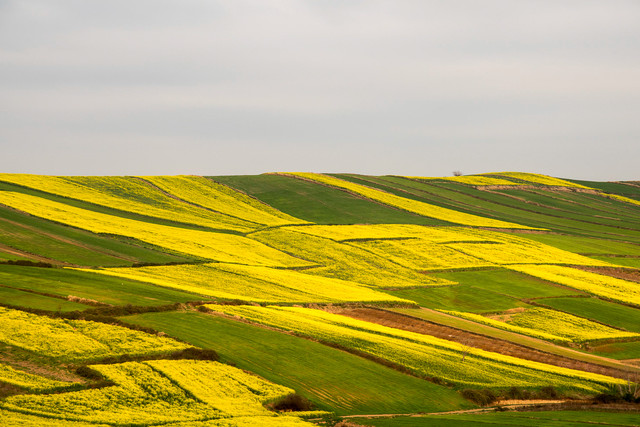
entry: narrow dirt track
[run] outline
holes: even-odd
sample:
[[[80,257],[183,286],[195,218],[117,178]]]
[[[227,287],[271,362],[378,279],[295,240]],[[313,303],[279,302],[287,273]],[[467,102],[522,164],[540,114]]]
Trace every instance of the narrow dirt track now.
[[[474,347],[511,356],[557,366],[605,375],[622,379],[628,379],[630,372],[610,367],[602,366],[545,352],[510,342],[434,323],[397,313],[375,308],[334,308],[330,311],[360,320],[376,323],[381,325],[432,336],[460,343],[461,348]]]

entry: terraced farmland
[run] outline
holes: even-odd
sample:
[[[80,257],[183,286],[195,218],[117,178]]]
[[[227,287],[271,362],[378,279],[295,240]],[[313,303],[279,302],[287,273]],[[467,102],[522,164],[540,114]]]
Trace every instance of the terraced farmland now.
[[[468,411],[516,396],[537,401],[568,400],[598,410],[593,399],[616,401],[620,406],[640,397],[632,383],[640,380],[640,195],[638,183],[602,183],[511,172],[454,177],[369,176],[350,174],[277,173],[254,176],[211,176],[76,177],[0,174],[0,424],[10,426],[229,426],[334,424],[340,417]],[[547,419],[544,413],[526,418],[508,414],[491,416],[474,413],[406,418],[357,419],[364,425],[427,425],[485,423],[498,425],[532,425]],[[556,425],[577,425],[603,415],[578,411],[558,413]],[[612,414],[620,425],[633,425],[637,412]]]

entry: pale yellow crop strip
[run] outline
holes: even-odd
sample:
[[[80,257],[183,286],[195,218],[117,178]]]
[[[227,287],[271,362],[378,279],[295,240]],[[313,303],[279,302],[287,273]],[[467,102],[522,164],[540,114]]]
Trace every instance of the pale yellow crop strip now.
[[[203,177],[195,176],[143,176],[142,178],[165,191],[185,201],[241,219],[270,226],[290,224],[299,224],[307,222],[286,214],[242,193]]]
[[[566,338],[575,342],[580,342],[607,339],[640,338],[640,334],[618,330],[580,317],[554,310],[536,307],[528,309],[521,313],[517,313],[510,318],[509,324],[521,327],[537,330],[544,333],[552,333]]]
[[[549,333],[538,331],[538,330],[515,325],[489,318],[479,314],[464,312],[441,310],[437,310],[439,311],[459,317],[479,323],[494,327],[500,329],[551,341],[558,342],[571,342],[570,339]]]
[[[419,270],[462,268],[472,268],[496,266],[492,263],[466,254],[441,244],[432,243],[419,239],[412,239],[410,240],[381,240],[359,241],[351,242],[348,244],[359,247],[364,248],[380,256],[386,256],[391,260],[399,264],[412,269]]]
[[[67,205],[46,199],[15,192],[0,191],[0,203],[39,217],[69,225],[96,233],[112,234],[130,237],[181,253],[223,262],[276,266],[277,267],[298,267],[314,265],[305,261],[290,256],[251,239],[236,235],[203,231],[160,225],[112,216]]]
[[[478,175],[469,175],[465,176],[441,177],[427,177],[409,176],[404,178],[407,178],[417,180],[443,180],[475,186],[490,186],[495,185],[506,186],[513,186],[524,185],[524,183],[511,181],[503,179]]]
[[[613,199],[629,203],[636,205],[640,205],[640,201],[623,196],[613,194],[601,193],[604,196]]]
[[[554,265],[508,265],[507,268],[546,280],[584,291],[607,299],[640,306],[640,285],[637,283],[567,267]]]
[[[438,377],[461,385],[505,387],[514,385],[527,387],[553,384],[557,386],[591,391],[602,390],[602,385],[609,383],[623,383],[623,381],[605,376],[543,364],[474,348],[469,350],[462,364],[462,356],[465,351],[461,344],[426,335],[400,330],[321,311],[296,307],[268,307],[207,305],[210,309],[232,315],[240,316],[252,321],[296,332],[307,336],[341,345],[398,363],[417,373]]]
[[[350,244],[337,242],[329,238],[300,232],[304,227],[289,227],[285,228],[276,228],[253,233],[250,237],[282,251],[324,266],[320,268],[306,269],[301,272],[308,274],[314,274],[326,277],[331,277],[359,283],[374,287],[412,287],[438,285],[449,285],[455,283],[450,281],[418,273],[389,260],[387,254],[380,256],[368,251]]]
[[[77,383],[54,380],[38,375],[30,374],[21,370],[17,370],[5,364],[0,363],[0,382],[11,384],[34,392],[41,392],[58,390],[75,385]]]
[[[314,181],[336,187],[341,188],[376,201],[385,204],[424,216],[443,220],[454,223],[472,226],[519,229],[532,229],[530,227],[508,222],[486,218],[457,211],[402,197],[369,187],[353,183],[326,175],[311,173],[285,173],[288,175]]]
[[[119,268],[95,270],[85,270],[96,273],[128,278],[217,298],[234,299],[248,301],[277,303],[350,302],[384,302],[413,304],[413,302],[382,293],[356,283],[338,279],[311,275],[302,272],[253,266],[244,266],[232,264],[215,263],[211,264],[142,267],[138,268]]]
[[[66,177],[35,175],[11,174],[0,174],[0,180],[43,191],[68,198],[80,200],[103,206],[147,216],[219,229],[225,229],[245,232],[257,228],[258,224],[192,206],[168,196],[146,184],[134,178],[118,177]]]
[[[0,307],[0,342],[42,355],[55,358],[63,358],[68,361],[94,360],[109,356],[118,356],[124,354],[138,355],[153,354],[159,354],[183,349],[191,346],[167,338],[159,337],[121,327],[88,321],[55,319]]]
[[[442,243],[454,241],[480,241],[495,240],[496,236],[511,236],[507,234],[456,226],[448,227],[435,227],[405,224],[375,224],[357,225],[317,225],[293,227],[288,227],[284,229],[331,239],[339,242],[351,240],[384,239],[418,238],[434,243]]]
[[[519,264],[537,264],[548,263],[574,265],[609,266],[612,264],[606,262],[583,256],[535,242],[530,241],[526,243],[499,243],[495,244],[487,243],[454,243],[445,245],[448,247],[477,258],[500,265]]]
[[[531,173],[513,172],[500,172],[496,173],[480,174],[483,175],[487,175],[504,176],[518,179],[532,183],[537,184],[549,186],[553,186],[570,187],[587,189],[591,188],[568,181],[544,175]]]

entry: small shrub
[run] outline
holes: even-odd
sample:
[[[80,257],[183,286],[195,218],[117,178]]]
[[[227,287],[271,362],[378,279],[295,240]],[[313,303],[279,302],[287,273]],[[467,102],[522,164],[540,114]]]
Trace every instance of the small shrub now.
[[[558,399],[560,396],[557,390],[552,386],[546,386],[541,388],[539,392],[537,393],[537,397],[541,398],[542,399]]]
[[[488,389],[479,389],[481,390],[473,389],[465,389],[460,392],[464,398],[480,405],[485,406],[489,405],[497,400],[498,398],[492,390]]]
[[[313,406],[309,400],[304,397],[294,393],[286,396],[272,405],[272,409],[279,411],[308,411],[312,410]]]

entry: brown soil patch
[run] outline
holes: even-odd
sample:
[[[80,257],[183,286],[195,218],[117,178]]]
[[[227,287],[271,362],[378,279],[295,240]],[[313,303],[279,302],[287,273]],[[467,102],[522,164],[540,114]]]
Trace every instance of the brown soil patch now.
[[[616,278],[638,282],[640,282],[640,270],[631,268],[607,267],[574,266],[573,267],[581,270],[599,274],[605,275]]]
[[[385,326],[432,336],[460,343],[461,348],[474,347],[523,359],[530,360],[562,367],[605,375],[623,379],[627,379],[629,375],[628,371],[577,360],[545,352],[507,341],[494,338],[415,318],[409,316],[380,309],[370,308],[347,308],[333,307],[332,312],[357,319],[375,323]]]
[[[515,315],[519,313],[525,312],[527,309],[524,307],[519,307],[515,308],[509,309],[499,314],[487,315],[485,317],[503,322],[509,322],[512,318]]]

